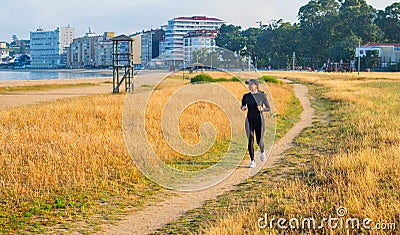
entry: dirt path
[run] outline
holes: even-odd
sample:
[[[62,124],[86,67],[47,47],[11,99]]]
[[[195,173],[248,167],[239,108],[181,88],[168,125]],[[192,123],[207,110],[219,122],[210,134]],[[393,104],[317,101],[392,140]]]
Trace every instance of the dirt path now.
[[[145,234],[154,232],[168,223],[177,219],[187,211],[201,206],[206,200],[213,199],[220,195],[229,191],[235,189],[236,185],[248,178],[248,169],[242,168],[238,168],[231,176],[221,183],[211,188],[201,191],[190,193],[176,193],[162,201],[152,204],[127,216],[124,221],[115,226],[108,226],[99,234]],[[311,105],[310,101],[307,96],[308,90],[306,86],[299,84],[294,84],[294,90],[304,109],[299,122],[282,138],[274,145],[272,152],[264,168],[270,167],[282,157],[283,151],[291,147],[291,144],[295,137],[305,128],[312,125],[315,112]],[[248,162],[243,163],[248,165]],[[287,80],[285,82],[291,82]]]

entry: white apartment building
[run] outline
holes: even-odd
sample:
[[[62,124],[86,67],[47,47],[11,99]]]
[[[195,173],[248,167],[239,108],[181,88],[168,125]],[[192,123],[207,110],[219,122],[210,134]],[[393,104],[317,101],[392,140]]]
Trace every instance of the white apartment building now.
[[[114,36],[114,33],[105,33],[102,39],[94,43],[94,67],[109,67],[113,65],[113,55],[114,47],[113,43],[110,38]],[[133,61],[134,65],[139,66],[141,65],[141,40],[142,34],[138,33],[130,36],[133,40]],[[126,53],[128,48],[126,43],[120,43],[118,49],[119,53]]]
[[[94,62],[94,66],[99,67],[107,67],[112,66],[113,62],[113,56],[112,58],[113,50],[113,42],[110,40],[106,40],[104,41],[100,41],[96,42],[94,47],[95,49],[94,57],[95,55]]]
[[[163,41],[165,47],[165,59],[169,65],[178,65],[183,63],[184,59],[184,36],[190,32],[198,30],[217,30],[225,23],[221,20],[216,18],[211,18],[204,16],[195,16],[191,17],[180,17],[169,20],[166,28],[165,37],[165,44]],[[161,50],[164,50],[162,47]]]
[[[71,68],[76,68],[93,67],[95,64],[95,43],[96,43],[101,40],[101,36],[86,36],[84,37],[78,38],[73,41],[69,49],[67,58],[68,58],[67,66]]]
[[[361,56],[359,57],[363,57],[367,56],[368,52],[371,52],[376,51],[380,62],[382,67],[387,67],[394,64],[399,63],[400,63],[400,44],[370,43],[368,44],[362,45],[360,48],[356,47],[356,57]]]
[[[102,35],[97,35],[89,30],[89,32],[85,34],[85,36],[73,40],[73,41],[68,49],[67,62],[67,67],[72,68],[76,68],[97,67],[106,66],[112,64],[112,43],[110,39],[115,36],[113,32],[106,32]]]
[[[112,41],[108,37],[107,39],[103,38],[103,40],[96,42],[94,46],[95,51],[94,56],[94,67],[109,67],[113,65],[113,60],[114,46]],[[141,66],[141,33],[130,36],[133,40],[133,61],[134,65]],[[118,53],[126,53],[128,48],[126,43],[120,43],[118,47]]]
[[[75,36],[75,29],[69,26],[67,27],[59,27],[53,31],[46,31],[42,29],[38,29],[34,32],[30,32],[30,47],[31,63],[31,67],[36,68],[57,68],[63,66],[61,56],[66,50],[72,42]]]
[[[214,47],[215,49],[216,45],[215,38],[216,38],[219,32],[218,30],[195,30],[197,31],[190,32],[184,36],[184,60],[186,65],[189,65],[197,62],[195,57],[193,59],[195,52],[196,52],[200,51],[198,50],[206,50],[207,53],[211,52]]]

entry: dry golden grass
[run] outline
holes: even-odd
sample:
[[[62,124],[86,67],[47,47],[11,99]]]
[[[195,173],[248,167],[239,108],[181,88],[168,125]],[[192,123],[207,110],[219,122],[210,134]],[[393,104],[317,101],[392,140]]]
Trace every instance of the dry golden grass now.
[[[62,224],[85,219],[92,214],[101,212],[103,203],[111,204],[112,209],[121,211],[115,201],[117,199],[132,207],[145,196],[150,184],[132,163],[124,144],[122,129],[122,114],[125,95],[98,95],[86,97],[66,99],[37,105],[0,110],[0,167],[0,232],[6,232],[30,229],[39,225],[47,226],[57,222]],[[212,105],[205,105],[200,103],[188,108],[183,114],[180,120],[183,139],[194,141],[198,140],[197,127],[205,121],[213,121],[217,130],[221,130],[217,144],[223,144],[229,133],[225,126],[227,121],[220,110]],[[152,108],[147,116],[149,129],[159,150],[171,162],[183,157],[177,155],[162,142],[157,141],[161,136],[159,125],[160,115],[160,108],[169,95],[185,83],[173,80],[171,84],[166,83],[155,93],[161,99],[151,99]],[[286,97],[291,89],[289,85],[272,85],[270,87],[273,97],[280,97],[275,104],[278,111],[284,110],[287,101]],[[246,90],[238,83],[221,83],[234,92],[235,96],[241,97]],[[137,92],[147,92],[147,88],[140,88]],[[216,116],[223,116],[217,121],[211,119]],[[199,104],[202,109],[202,115],[198,115]],[[222,150],[217,145],[217,151]]]
[[[1,122],[0,151],[0,176],[2,209],[14,211],[10,205],[15,205],[16,213],[23,203],[43,200],[60,195],[110,187],[115,183],[126,182],[134,183],[140,189],[142,177],[138,171],[132,164],[124,148],[121,129],[121,114],[124,100],[122,96],[106,95],[63,100],[40,105],[22,107],[0,111]]]
[[[223,145],[225,147],[231,135],[231,129],[228,118],[224,112],[216,105],[205,102],[198,102],[189,106],[181,115],[179,127],[181,132],[182,137],[188,144],[195,144],[200,141],[199,128],[201,123],[208,122],[214,124],[217,132],[216,145],[212,148],[210,152],[213,157],[201,156],[196,157],[196,161],[202,158],[205,161],[217,161],[214,156],[223,156],[224,148],[220,149]],[[177,90],[188,82],[178,82],[175,80],[167,80],[160,85],[153,94],[147,109],[146,118],[147,134],[150,143],[152,147],[156,152],[166,162],[170,164],[178,160],[188,160],[187,156],[178,153],[169,147],[167,142],[160,130],[162,127],[160,122],[163,109],[170,96]],[[268,88],[265,84],[261,84],[261,88],[271,93],[273,97],[276,108],[276,112],[280,115],[284,117],[290,103],[291,98],[291,86],[287,84],[268,84]],[[236,82],[225,82],[220,85],[231,91],[239,103],[244,93],[249,91],[242,83]],[[223,73],[212,72],[210,74],[218,78],[222,77]],[[287,127],[282,118],[278,120],[278,125]],[[279,132],[280,136],[286,131],[282,129]],[[207,96],[207,91],[204,91],[204,96]],[[230,78],[229,75],[225,75],[225,78]]]
[[[288,72],[269,72],[265,74],[280,77],[285,77],[301,81],[315,83],[311,87],[318,101],[314,101],[317,108],[323,106],[320,126],[305,132],[298,140],[293,154],[296,158],[287,161],[307,162],[311,157],[307,154],[314,154],[311,163],[296,165],[300,178],[288,175],[282,180],[271,181],[273,176],[262,180],[247,193],[255,200],[245,204],[244,208],[237,208],[233,214],[232,210],[220,209],[220,217],[217,222],[213,222],[202,232],[208,234],[281,234],[283,230],[260,230],[257,226],[257,219],[268,213],[269,218],[298,218],[313,217],[319,221],[330,216],[337,217],[336,210],[340,205],[348,209],[349,216],[361,219],[370,218],[373,222],[369,225],[373,227],[378,223],[396,223],[396,230],[374,230],[375,234],[398,231],[398,220],[400,212],[400,125],[400,75],[395,73],[361,73],[362,79],[353,74],[298,73]],[[365,230],[330,229],[325,223],[324,229],[311,232],[336,233],[369,232]],[[332,123],[322,124],[327,117]],[[323,149],[333,147],[333,152]],[[328,105],[321,98],[328,99]],[[296,234],[300,230],[295,230],[290,232]]]
[[[220,108],[213,104],[206,102],[197,102],[189,106],[181,113],[181,117],[179,119],[179,126],[182,138],[186,143],[193,144],[197,144],[200,140],[199,129],[201,124],[207,122],[212,123],[216,129],[216,143],[217,143],[211,151],[214,159],[210,159],[210,156],[197,156],[195,162],[202,158],[205,160],[217,160],[215,156],[224,156],[220,153],[225,149],[219,149],[231,136],[230,126],[228,118],[224,112]],[[173,84],[168,85],[162,84],[152,95],[147,106],[146,119],[146,131],[149,142],[153,149],[156,150],[157,155],[161,156],[162,160],[169,164],[172,164],[178,160],[188,160],[188,156],[181,154],[169,147],[167,141],[161,132],[162,126],[160,121],[162,118],[163,106],[164,108],[169,98],[176,91],[187,83],[182,81],[179,85],[174,82],[169,82]],[[244,93],[244,87],[237,82],[234,87],[231,86],[232,89]],[[204,96],[207,96],[207,91],[205,91]]]
[[[399,73],[375,73],[361,72],[359,77],[357,73],[335,73],[313,72],[315,73],[309,72],[296,72],[286,71],[288,72],[282,71],[269,71],[267,72],[261,72],[262,75],[266,75],[275,76],[279,78],[285,78],[300,79],[304,81],[311,82],[325,81],[332,80],[353,81],[355,80],[362,81],[369,80],[367,81],[382,80],[399,80],[400,78]]]

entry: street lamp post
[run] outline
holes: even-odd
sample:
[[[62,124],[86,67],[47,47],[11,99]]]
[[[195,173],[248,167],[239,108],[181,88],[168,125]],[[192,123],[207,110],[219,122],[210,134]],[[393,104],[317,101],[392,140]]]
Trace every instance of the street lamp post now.
[[[297,53],[293,52],[293,59],[292,57],[293,61],[293,65],[292,70],[295,71],[295,66],[296,54]]]
[[[361,60],[360,62],[361,54],[361,41],[359,41],[358,57],[358,76],[360,76]]]
[[[251,69],[251,58],[249,54],[248,56],[248,71],[252,70]]]
[[[183,61],[183,80],[185,80],[185,61]]]
[[[210,61],[211,64],[210,65],[211,69],[213,69],[213,60],[212,53],[210,53],[210,58],[211,56]]]

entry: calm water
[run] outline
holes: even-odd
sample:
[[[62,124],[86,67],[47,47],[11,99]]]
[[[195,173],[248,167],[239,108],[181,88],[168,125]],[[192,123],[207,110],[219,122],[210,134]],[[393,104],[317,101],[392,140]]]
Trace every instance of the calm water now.
[[[98,71],[20,71],[0,70],[0,81],[21,80],[34,80],[57,79],[64,79],[83,78],[106,77],[112,76],[111,72],[106,71],[102,70],[97,72]]]

